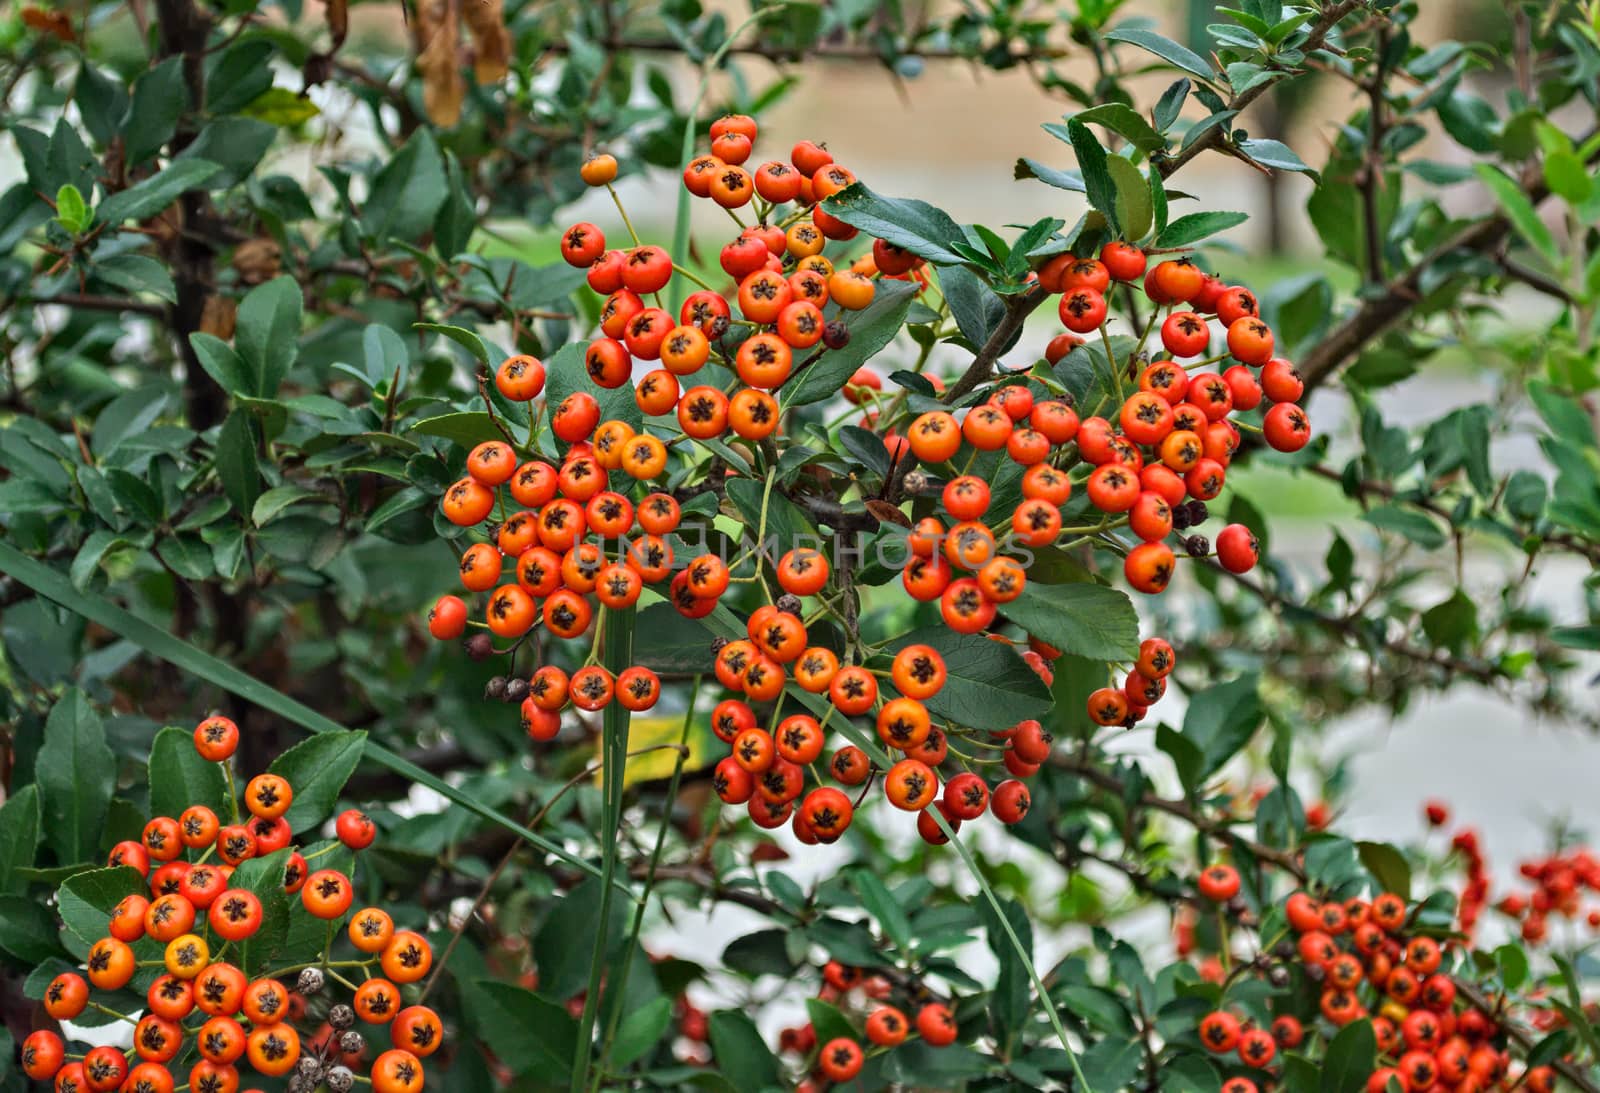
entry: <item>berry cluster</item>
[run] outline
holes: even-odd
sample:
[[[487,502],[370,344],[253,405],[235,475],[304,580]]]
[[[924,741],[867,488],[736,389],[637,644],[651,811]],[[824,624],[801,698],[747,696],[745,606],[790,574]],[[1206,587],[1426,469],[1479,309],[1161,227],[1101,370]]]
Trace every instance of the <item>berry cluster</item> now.
[[[510,442],[486,441],[468,455],[467,476],[445,491],[443,513],[459,527],[499,519],[461,558],[461,580],[468,591],[489,593],[483,624],[497,637],[520,641],[535,625],[562,639],[599,631],[591,596],[602,610],[632,607],[646,585],[665,583],[666,598],[687,618],[707,617],[743,577],[717,552],[676,562],[669,539],[682,517],[679,499],[659,487],[678,439],[714,443],[729,430],[771,459],[783,416],[772,392],[850,336],[838,315],[870,305],[881,277],[929,285],[924,260],[880,238],[840,269],[858,232],[821,203],[854,184],[855,176],[812,141],[797,143],[787,159],[745,169],[758,131],[751,118],[731,114],[711,126],[711,151],[690,163],[683,180],[691,194],[757,216],[719,254],[733,288],[720,293],[637,237],[617,201],[633,247],[608,250],[604,230],[585,221],[563,232],[562,253],[605,298],[583,368],[600,389],[625,388],[640,361],[660,363],[633,384],[645,429],[603,415],[590,391],[574,390],[551,409],[549,427],[567,451],[558,468],[537,455],[542,403],[531,409],[526,462]],[[1034,291],[1062,294],[1059,312],[1070,331],[1048,347],[1052,362],[1078,346],[1080,333],[1101,332],[1119,408],[1114,426],[1096,407],[1081,421],[1072,396],[1046,372],[1006,377],[974,406],[931,409],[903,396],[884,397],[882,378],[862,367],[840,389],[886,445],[893,477],[923,466],[910,492],[939,502],[911,528],[901,584],[914,599],[938,603],[946,626],[963,635],[1004,626],[1002,611],[1028,588],[1022,549],[1093,542],[1123,553],[1127,581],[1142,592],[1161,592],[1175,570],[1174,535],[1186,556],[1211,556],[1211,542],[1188,531],[1207,520],[1241,436],[1229,414],[1274,401],[1261,428],[1273,446],[1292,451],[1310,439],[1294,368],[1278,358],[1249,290],[1224,285],[1181,257],[1148,266],[1137,248],[1111,242],[1094,258],[1063,254],[1040,262]],[[991,734],[936,723],[928,705],[945,683],[941,654],[925,644],[851,664],[809,636],[801,598],[817,598],[816,617],[834,613],[828,593],[841,594],[824,553],[796,546],[773,567],[784,594],[748,616],[745,637],[718,645],[715,675],[732,694],[715,707],[712,726],[731,751],[715,768],[717,794],[769,829],[791,821],[801,840],[827,842],[840,838],[873,780],[897,808],[917,813],[921,836],[938,844],[951,828],[991,810],[1005,823],[1020,821],[1030,805],[1025,780],[1049,757],[1052,736],[1031,720]],[[526,679],[499,680],[498,694],[521,705],[530,736],[552,738],[566,703],[594,711],[615,699],[634,711],[654,705],[661,681],[640,665],[614,676],[598,662],[598,642],[573,674],[547,663]],[[1164,693],[1176,659],[1168,641],[1151,637],[1128,672],[1091,695],[1086,714],[1098,726],[1134,725]],[[898,756],[884,771],[855,745],[835,750],[828,768],[838,786],[805,787],[834,715],[875,717],[879,739]],[[1118,360],[1107,333],[1106,292],[1141,277],[1152,308],[1141,339]],[[545,391],[545,367],[531,356],[502,363],[493,380],[506,399],[532,402]],[[1021,501],[991,515],[997,477],[972,471],[976,458],[1000,452],[1019,469]],[[1242,574],[1257,562],[1257,541],[1243,525],[1221,529],[1214,554],[1225,568]],[[439,638],[460,637],[468,624],[466,604],[448,595],[434,605],[429,628]],[[981,761],[961,751],[962,738],[1004,754],[988,761],[1013,776],[994,785],[970,769]],[[828,702],[824,714],[782,713],[782,694],[789,683]],[[1048,685],[1057,649],[1027,636],[1024,658]],[[675,318],[660,306],[660,294],[677,276],[699,284]],[[1089,526],[1063,526],[1076,479],[1094,509]],[[616,161],[601,155],[584,164],[583,178],[611,193]],[[733,380],[684,388],[680,380],[714,364]],[[650,433],[649,420],[671,415],[682,435],[669,442]],[[1226,350],[1212,358],[1210,315],[1226,327]],[[1164,356],[1148,362],[1143,343],[1159,322]],[[1237,361],[1223,372],[1193,371],[1226,359]],[[943,780],[939,768],[948,760],[964,769]]]
[[[798,1093],[817,1093],[829,1084],[856,1080],[869,1055],[889,1051],[914,1037],[935,1048],[947,1046],[957,1039],[958,1027],[953,1012],[947,1004],[927,997],[927,992],[914,984],[909,1001],[915,1008],[915,1019],[890,1001],[896,989],[888,979],[831,959],[822,969],[822,984],[818,997],[861,1021],[861,1036],[836,1036],[819,1045],[817,1029],[810,1023],[780,1031],[779,1054],[793,1057],[808,1074],[796,1087]]]
[[[1370,1016],[1381,1062],[1368,1079],[1370,1093],[1409,1093],[1446,1088],[1461,1093],[1501,1088],[1511,1066],[1510,1055],[1495,1043],[1500,1030],[1495,1017],[1466,1003],[1446,962],[1447,950],[1415,924],[1417,908],[1398,895],[1384,892],[1371,900],[1319,901],[1303,890],[1285,899],[1281,911],[1293,940],[1280,942],[1272,954],[1292,961],[1317,997],[1315,1012],[1299,1012],[1293,1005],[1280,1008],[1265,1025],[1225,1008],[1212,1012],[1198,1023],[1198,1037],[1206,1049],[1218,1056],[1233,1056],[1250,1074],[1237,1074],[1224,1083],[1224,1093],[1257,1093],[1261,1081],[1270,1089],[1276,1079],[1274,1064],[1280,1051],[1294,1050],[1318,1031],[1318,1018],[1336,1029]],[[1239,875],[1231,866],[1217,865],[1202,873],[1198,887],[1202,896],[1220,904],[1232,901],[1239,891]],[[1533,1066],[1515,1079],[1516,1088],[1548,1093],[1555,1079],[1550,1066]],[[1292,980],[1286,966],[1273,966],[1274,984],[1286,987]]]
[[[307,857],[291,850],[281,883],[311,917],[327,922],[328,945],[314,961],[250,978],[227,958],[232,947],[245,948],[263,928],[263,904],[257,892],[231,883],[237,868],[251,859],[289,849],[296,839],[285,816],[294,798],[293,786],[277,774],[251,778],[243,793],[247,821],[230,801],[231,822],[224,825],[211,807],[194,803],[179,816],[150,819],[140,840],[118,843],[108,864],[135,869],[147,881],[149,894],[128,894],[110,911],[105,936],[90,946],[83,972],[63,972],[49,983],[42,1001],[51,1018],[68,1023],[90,1010],[133,1024],[131,1051],[103,1045],[77,1057],[57,1030],[36,1030],[22,1044],[22,1068],[27,1077],[53,1082],[57,1093],[175,1093],[238,1093],[243,1074],[288,1078],[288,1090],[346,1092],[358,1081],[370,1083],[375,1093],[414,1093],[424,1087],[423,1062],[440,1047],[443,1029],[437,1014],[423,1005],[405,1005],[404,988],[426,977],[433,961],[430,943],[417,932],[397,929],[387,911],[366,907],[350,918],[346,932],[358,958],[333,961],[330,951],[336,925],[350,909],[355,893],[350,875],[332,867],[312,871]],[[240,730],[225,716],[203,720],[193,733],[196,750],[205,760],[228,764],[238,744]],[[358,852],[373,844],[377,830],[369,817],[348,809],[336,821],[338,839],[310,858],[342,845]],[[143,1015],[135,1018],[95,1000],[93,991],[118,992],[149,976]],[[388,1025],[394,1045],[357,1076],[367,1052],[365,1037],[353,1028],[356,1018],[370,1025]],[[351,987],[353,998],[348,1005],[318,1000],[330,976]],[[325,1010],[319,1032],[302,1038],[301,1026]],[[366,979],[357,987],[334,969],[357,969]],[[282,978],[296,973],[293,989]]]
[[[496,637],[519,640],[537,625],[554,638],[574,639],[590,631],[596,607],[622,610],[636,604],[645,586],[668,579],[674,555],[665,538],[679,526],[680,504],[669,494],[653,491],[635,502],[610,486],[610,473],[619,470],[640,481],[661,473],[667,453],[659,439],[635,433],[625,422],[611,421],[597,427],[599,410],[591,395],[577,391],[553,415],[555,434],[572,443],[559,469],[538,457],[521,463],[510,443],[490,441],[477,445],[467,457],[468,475],[448,489],[442,502],[445,516],[459,527],[473,527],[488,521],[504,488],[520,509],[487,528],[488,540],[470,545],[459,562],[460,581],[468,592],[489,592],[483,623]],[[520,702],[525,730],[536,740],[549,740],[560,730],[560,711],[570,702],[581,710],[601,710],[614,699],[635,712],[652,708],[660,695],[660,679],[646,667],[633,666],[615,675],[591,659],[572,674],[546,663],[528,680],[510,680],[504,697]],[[437,600],[428,617],[430,632],[441,640],[460,637],[469,623],[466,603],[448,594]],[[538,382],[518,389],[518,398],[534,398],[543,388],[543,368],[533,358],[512,357],[503,364],[497,379],[504,391],[506,374],[519,368],[538,371]],[[569,403],[578,398],[589,400],[580,428],[573,427]],[[514,567],[512,580],[501,584],[508,561]]]

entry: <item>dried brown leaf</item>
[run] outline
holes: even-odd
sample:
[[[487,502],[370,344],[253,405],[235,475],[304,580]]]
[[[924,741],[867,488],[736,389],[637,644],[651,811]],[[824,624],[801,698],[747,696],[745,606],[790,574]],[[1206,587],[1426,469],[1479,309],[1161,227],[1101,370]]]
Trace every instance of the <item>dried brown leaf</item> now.
[[[459,121],[466,89],[458,55],[459,24],[456,12],[452,4],[424,0],[417,6],[416,36],[419,47],[416,66],[422,78],[424,108],[431,122],[442,127],[452,127]]]
[[[237,310],[237,301],[233,298],[216,295],[209,295],[205,298],[199,325],[200,331],[214,336],[225,341],[232,339],[235,329]]]
[[[881,522],[889,522],[910,529],[913,525],[909,517],[896,506],[886,501],[879,499],[870,499],[865,502],[865,506],[871,514]]]
[[[281,250],[278,244],[270,238],[258,237],[239,244],[234,251],[232,264],[245,284],[259,284],[276,277],[281,270]]]
[[[504,79],[508,71],[511,42],[509,32],[505,24],[503,0],[462,0],[462,13],[474,46],[474,73],[478,85],[488,85]]]

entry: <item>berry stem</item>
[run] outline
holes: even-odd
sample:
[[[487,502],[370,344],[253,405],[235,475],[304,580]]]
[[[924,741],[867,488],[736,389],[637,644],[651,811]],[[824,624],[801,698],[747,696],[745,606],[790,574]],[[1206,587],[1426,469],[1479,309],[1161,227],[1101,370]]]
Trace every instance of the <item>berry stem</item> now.
[[[674,273],[679,275],[707,291],[714,291],[709,284],[684,266],[674,263],[672,268]]]
[[[605,187],[610,195],[631,238],[635,247],[642,246],[641,241],[634,229],[618,194],[611,184],[607,183]]]

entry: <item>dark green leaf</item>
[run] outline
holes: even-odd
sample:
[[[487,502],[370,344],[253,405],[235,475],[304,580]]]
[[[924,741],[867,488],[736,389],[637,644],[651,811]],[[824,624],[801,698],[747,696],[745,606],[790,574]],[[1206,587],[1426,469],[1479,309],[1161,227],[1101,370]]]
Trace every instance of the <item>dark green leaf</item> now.
[[[1377,1051],[1376,1039],[1370,1019],[1363,1019],[1347,1025],[1339,1031],[1329,1043],[1323,1061],[1319,1093],[1364,1093],[1368,1079],[1374,1068]]]
[[[854,372],[891,342],[903,326],[917,289],[913,282],[878,280],[875,298],[867,308],[846,314],[845,321],[850,333],[850,341],[843,349],[826,351],[820,359],[805,368],[783,385],[779,392],[780,400],[785,407],[804,405],[833,397]]]
[[[1169,223],[1156,239],[1156,244],[1163,247],[1184,247],[1248,221],[1248,215],[1240,212],[1209,211],[1186,214]]]
[[[1384,891],[1390,892],[1409,900],[1411,889],[1411,868],[1404,855],[1391,844],[1369,841],[1361,841],[1356,844],[1360,860]]]
[[[293,802],[284,817],[294,830],[301,831],[314,827],[326,819],[336,803],[345,783],[360,761],[365,747],[366,733],[361,730],[339,733],[322,733],[303,741],[277,757],[269,766],[269,772],[287,779],[293,788]]]
[[[1151,31],[1135,27],[1120,27],[1105,34],[1106,40],[1124,42],[1138,46],[1156,55],[1175,67],[1207,81],[1215,79],[1215,73],[1203,57],[1177,42]]]
[[[538,1074],[543,1083],[566,1086],[578,1043],[578,1024],[563,1007],[525,989],[498,980],[479,979],[464,994],[468,1022],[501,1062],[517,1075]]]
[[[44,740],[36,761],[35,776],[40,792],[45,839],[62,865],[97,859],[105,821],[115,784],[115,759],[106,741],[103,723],[82,691],[74,687],[65,691],[52,708],[45,726]]]
[[[219,764],[202,759],[195,749],[193,732],[169,725],[158,732],[152,745],[149,763],[149,798],[151,815],[176,818],[192,804],[204,805],[221,817],[229,816],[226,781]]]
[[[254,378],[254,396],[268,399],[275,397],[285,375],[296,359],[303,308],[302,291],[294,278],[284,274],[248,292],[239,305],[234,342],[238,352]]]
[[[222,169],[220,165],[211,161],[196,158],[175,160],[160,171],[109,197],[96,208],[96,220],[116,227],[128,219],[145,220],[164,210],[184,192],[198,188]]]
[[[173,135],[178,119],[189,106],[189,96],[183,70],[183,58],[174,56],[168,58],[142,74],[133,84],[128,123],[123,129],[126,163],[129,167],[137,166],[161,148]]]
[[[1194,693],[1184,719],[1183,735],[1196,745],[1203,758],[1197,783],[1209,777],[1249,743],[1262,722],[1265,712],[1259,695],[1258,678],[1254,673],[1247,673],[1233,680]]]
[[[430,129],[425,126],[419,128],[372,179],[371,191],[362,210],[362,220],[367,233],[376,238],[392,237],[406,241],[414,241],[431,228],[438,211],[448,197],[448,186],[443,159]]]
[[[256,428],[248,412],[236,409],[230,413],[219,432],[215,452],[216,470],[224,490],[235,510],[243,517],[247,518],[260,492],[261,481],[256,452]]]
[[[945,686],[924,704],[935,717],[968,727],[994,730],[1010,728],[1022,720],[1048,718],[1052,703],[1048,689],[1012,646],[977,635],[961,635],[942,625],[916,630],[893,642],[888,653],[912,644],[925,644],[935,649],[944,659],[948,675]]]
[[[1084,182],[1087,196],[1092,207],[1108,218],[1114,230],[1120,230],[1117,205],[1117,185],[1108,165],[1108,153],[1087,127],[1076,121],[1069,121],[1066,127],[1069,140],[1073,147]]]
[[[143,876],[131,867],[123,866],[114,868],[101,868],[78,873],[62,883],[58,893],[58,912],[66,929],[86,948],[107,935],[107,924],[112,910],[126,896],[134,893],[149,895]]]
[[[1030,633],[1063,652],[1101,661],[1130,661],[1136,658],[1139,641],[1137,615],[1129,598],[1121,591],[1100,585],[1084,583],[1046,585],[1029,581],[1021,596],[1005,606],[1005,615]]]
[[[1022,157],[1016,161],[1013,171],[1013,177],[1018,180],[1033,178],[1069,192],[1086,193],[1086,189],[1081,173],[1077,171],[1061,170],[1047,166],[1032,158]]]
[[[176,303],[176,291],[173,280],[163,265],[151,258],[142,255],[124,254],[95,262],[92,268],[94,277],[133,295],[144,294],[153,295],[170,303]]]
[[[781,1080],[777,1060],[768,1047],[752,1020],[742,1012],[723,1010],[712,1013],[709,1020],[709,1039],[720,1071],[737,1089],[755,1091],[780,1084]]]
[[[1268,139],[1246,139],[1238,142],[1238,147],[1252,160],[1266,167],[1303,173],[1316,177],[1317,173],[1305,164],[1296,153],[1280,141]]]
[[[665,1035],[673,1019],[673,1001],[665,995],[660,995],[629,1013],[622,1019],[609,1051],[609,1061],[615,1068],[625,1068],[647,1054]]]
[[[1147,153],[1163,150],[1167,143],[1159,132],[1141,115],[1131,107],[1119,102],[1108,102],[1077,113],[1071,117],[1080,123],[1101,125],[1121,135],[1137,148]]]
[[[1446,543],[1448,537],[1433,518],[1419,511],[1405,508],[1393,503],[1376,507],[1363,514],[1362,519],[1382,530],[1396,533],[1426,549],[1437,549]]]
[[[40,838],[40,805],[38,787],[33,784],[20,786],[0,807],[0,892],[21,892],[27,887],[16,874],[18,870],[32,866]]]
[[[966,260],[950,248],[952,244],[964,241],[965,236],[959,225],[940,209],[920,200],[888,198],[875,193],[862,183],[857,182],[828,198],[822,205],[823,210],[864,232],[898,246],[937,265],[960,265]]]

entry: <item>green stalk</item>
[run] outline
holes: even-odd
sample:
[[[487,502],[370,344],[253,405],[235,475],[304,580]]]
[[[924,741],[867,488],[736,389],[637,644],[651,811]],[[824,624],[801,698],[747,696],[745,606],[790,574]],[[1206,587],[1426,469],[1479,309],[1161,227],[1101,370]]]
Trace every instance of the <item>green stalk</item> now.
[[[189,643],[107,601],[81,593],[61,574],[4,543],[0,543],[0,569],[46,598],[136,644],[145,651],[313,733],[344,732],[345,728],[322,714]],[[601,876],[600,869],[383,747],[368,740],[363,755],[394,773],[431,789],[478,816],[524,838],[531,844],[592,876]]]
[[[602,857],[602,884],[596,938],[572,1071],[571,1093],[586,1093],[593,1061],[593,1034],[598,1013],[612,901],[616,880],[630,714],[620,701],[613,701],[604,709],[602,759],[603,829],[600,833]],[[618,611],[606,610],[600,618],[605,627],[601,663],[614,677],[631,665],[635,607]],[[612,987],[620,990],[623,984],[613,983]]]
[[[643,890],[635,907],[616,984],[624,988],[628,982],[653,884],[671,824],[672,808],[675,801],[688,752],[688,741],[703,677],[696,674],[693,680],[680,737],[675,765],[664,800],[662,819],[644,880]],[[621,998],[612,1005],[600,1051],[600,1064],[591,1090],[598,1091],[603,1080],[609,1056],[610,1047],[615,1038],[623,1010]]]

